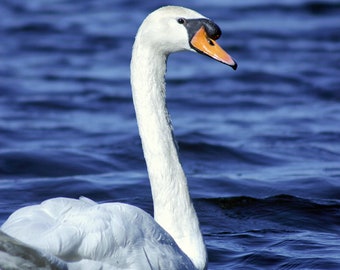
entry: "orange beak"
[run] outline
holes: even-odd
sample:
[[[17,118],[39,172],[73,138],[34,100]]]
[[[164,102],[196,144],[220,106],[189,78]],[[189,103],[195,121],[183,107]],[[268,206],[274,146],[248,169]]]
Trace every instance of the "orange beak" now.
[[[195,49],[199,52],[204,54],[220,62],[230,66],[231,66],[235,71],[237,67],[237,63],[233,60],[231,56],[220,47],[216,41],[208,37],[208,36],[204,27],[203,25],[196,33],[192,38],[190,42],[194,49]]]

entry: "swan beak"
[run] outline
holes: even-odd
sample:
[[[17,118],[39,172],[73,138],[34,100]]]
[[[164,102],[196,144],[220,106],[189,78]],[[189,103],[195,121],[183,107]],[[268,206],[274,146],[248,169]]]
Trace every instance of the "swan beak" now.
[[[221,48],[216,41],[211,38],[209,38],[203,25],[196,33],[192,38],[190,42],[193,48],[199,52],[204,54],[222,63],[231,66],[235,71],[237,68],[237,64],[228,53]]]

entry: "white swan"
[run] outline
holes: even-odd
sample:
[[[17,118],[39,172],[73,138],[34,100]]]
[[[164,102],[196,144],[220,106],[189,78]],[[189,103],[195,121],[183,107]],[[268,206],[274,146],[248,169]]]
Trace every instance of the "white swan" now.
[[[154,207],[154,219],[141,209],[127,204],[115,203],[98,204],[86,198],[74,199],[56,198],[45,201],[39,205],[29,206],[18,210],[11,215],[1,228],[6,233],[34,247],[56,256],[67,263],[68,269],[205,269],[207,265],[207,255],[197,216],[189,195],[186,178],[179,160],[165,101],[165,84],[166,60],[170,53],[183,50],[196,51],[209,56],[236,69],[236,63],[215,41],[221,33],[217,25],[197,12],[181,7],[168,6],[156,10],[147,17],[139,28],[134,44],[131,63],[131,82],[135,109],[152,191]]]

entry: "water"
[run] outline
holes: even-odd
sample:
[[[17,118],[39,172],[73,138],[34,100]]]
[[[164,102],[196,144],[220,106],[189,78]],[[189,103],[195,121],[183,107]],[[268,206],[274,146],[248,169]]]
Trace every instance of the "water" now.
[[[334,0],[321,1],[303,0],[269,2],[265,0],[235,2],[211,0],[185,4],[213,19],[222,28],[223,34],[219,42],[240,64],[236,72],[201,55],[186,53],[171,56],[168,65],[168,101],[181,154],[181,158],[189,179],[190,190],[200,219],[209,255],[209,269],[340,269],[340,117],[340,4]],[[132,203],[152,213],[152,201],[132,106],[129,82],[129,61],[134,35],[143,17],[166,2],[120,1],[37,1],[2,0],[0,9],[0,224],[17,208],[57,196],[77,197],[84,195],[98,201],[120,201]],[[183,4],[180,0],[170,4]]]

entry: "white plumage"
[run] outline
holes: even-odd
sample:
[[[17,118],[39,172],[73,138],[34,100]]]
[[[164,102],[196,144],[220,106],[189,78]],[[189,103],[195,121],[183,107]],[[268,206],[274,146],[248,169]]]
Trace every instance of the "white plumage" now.
[[[85,198],[76,199],[54,198],[37,205],[25,207],[16,211],[1,228],[8,234],[14,236],[24,242],[53,254],[65,261],[69,262],[69,269],[154,269],[156,265],[163,269],[192,269],[192,264],[189,258],[179,249],[170,235],[158,225],[150,215],[135,206],[119,203],[110,203],[98,204]]]
[[[86,198],[75,199],[59,198],[47,200],[40,204],[22,208],[13,213],[1,228],[7,234],[44,252],[55,256],[62,260],[60,265],[67,264],[68,269],[96,270],[94,269],[205,269],[207,264],[207,256],[197,217],[189,195],[186,178],[180,162],[165,102],[165,81],[166,61],[169,53],[184,50],[197,51],[236,68],[236,64],[228,54],[221,49],[215,41],[221,35],[218,26],[195,11],[179,7],[168,6],[158,9],[146,18],[138,31],[133,49],[131,64],[131,82],[135,109],[151,186],[154,208],[154,218],[139,208],[130,205],[118,203],[108,203],[98,204]],[[51,260],[58,260],[51,256]]]

